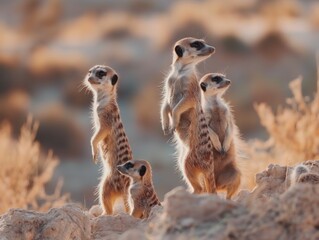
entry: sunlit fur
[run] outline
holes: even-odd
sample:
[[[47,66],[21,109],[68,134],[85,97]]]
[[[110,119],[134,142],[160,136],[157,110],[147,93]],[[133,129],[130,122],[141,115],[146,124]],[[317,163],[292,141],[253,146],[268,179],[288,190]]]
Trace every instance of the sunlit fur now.
[[[205,43],[204,40],[191,38],[184,38],[175,43],[173,50],[173,62],[171,66],[171,70],[164,83],[163,95],[161,109],[161,121],[164,134],[174,133],[179,168],[191,192],[198,193],[206,192],[215,193],[215,188],[212,153],[212,146],[209,138],[207,125],[201,108],[200,99],[200,90],[196,70],[196,65],[207,58],[214,53],[214,48]],[[199,40],[203,46],[200,50],[196,49],[190,45]],[[176,51],[177,47],[180,51],[181,55]]]
[[[113,214],[113,208],[117,199],[122,198],[124,201],[126,212],[129,212],[128,199],[128,194],[129,178],[119,173],[116,168],[116,166],[132,159],[132,152],[121,121],[119,108],[116,100],[118,80],[118,75],[112,68],[105,66],[97,65],[90,69],[85,79],[85,83],[92,92],[93,94],[93,111],[94,131],[95,131],[91,140],[93,162],[97,162],[98,154],[100,151],[103,164],[103,174],[99,186],[99,200],[105,214]],[[97,75],[99,71],[105,71],[105,76],[99,78]]]
[[[154,189],[152,178],[152,171],[151,166],[149,162],[144,160],[132,160],[128,162],[118,166],[118,171],[122,174],[128,176],[131,180],[129,190],[129,202],[131,211],[130,214],[137,218],[147,218],[149,215],[152,208],[156,205],[161,205],[159,201],[156,193]],[[142,166],[145,171],[141,172]],[[128,167],[129,162],[131,167]]]
[[[209,129],[209,135],[213,145],[215,179],[217,190],[226,190],[228,199],[230,199],[237,190],[240,184],[240,172],[237,166],[236,162],[238,158],[236,150],[236,139],[238,135],[237,127],[234,120],[233,115],[228,104],[224,100],[222,96],[229,87],[231,82],[222,74],[211,73],[206,75],[200,80],[200,84],[202,95],[202,105],[203,109]]]

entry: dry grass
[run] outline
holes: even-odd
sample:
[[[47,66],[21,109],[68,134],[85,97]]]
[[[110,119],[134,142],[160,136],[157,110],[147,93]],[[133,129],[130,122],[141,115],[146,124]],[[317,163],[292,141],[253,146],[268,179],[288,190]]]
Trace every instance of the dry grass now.
[[[54,170],[58,164],[58,160],[49,152],[47,156],[42,156],[40,149],[40,144],[34,140],[38,127],[38,123],[33,123],[31,118],[28,118],[27,122],[22,126],[19,138],[16,140],[12,137],[10,124],[4,122],[0,127],[0,162],[1,166],[0,171],[0,180],[1,178],[0,191],[1,195],[0,200],[0,214],[5,212],[12,208],[19,208],[34,209],[40,211],[45,211],[52,207],[60,206],[66,202],[68,198],[68,195],[61,195],[62,182],[59,182],[53,194],[49,196],[45,191],[45,186],[52,178]]]
[[[242,187],[252,189],[255,185],[255,174],[266,169],[268,165],[272,163],[291,166],[306,160],[319,159],[319,66],[318,71],[317,89],[312,100],[308,97],[304,97],[302,93],[302,81],[301,77],[291,82],[289,86],[294,97],[287,99],[286,107],[278,107],[275,114],[267,104],[263,103],[254,105],[262,124],[266,129],[270,138],[266,141],[261,141],[255,140],[250,143],[248,151],[249,160],[241,162],[243,174]]]

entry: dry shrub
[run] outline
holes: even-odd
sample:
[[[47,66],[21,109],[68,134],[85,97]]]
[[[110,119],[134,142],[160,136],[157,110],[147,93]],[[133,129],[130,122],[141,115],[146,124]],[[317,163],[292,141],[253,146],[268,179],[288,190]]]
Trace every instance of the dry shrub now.
[[[251,188],[255,186],[255,174],[266,169],[269,164],[272,163],[291,166],[306,160],[319,158],[319,69],[318,71],[317,92],[312,100],[302,95],[301,77],[293,81],[289,85],[294,97],[287,99],[286,107],[279,107],[275,114],[266,103],[256,104],[255,108],[258,114],[262,124],[266,129],[270,136],[267,141],[262,141],[254,140],[249,145],[248,154],[250,160],[241,163],[242,167],[243,175],[242,187]]]
[[[40,211],[45,211],[52,207],[60,206],[66,202],[68,198],[68,195],[61,195],[62,182],[60,181],[57,185],[53,194],[49,196],[45,191],[45,185],[49,182],[58,163],[58,159],[53,156],[51,151],[47,156],[42,156],[40,148],[40,144],[34,140],[35,138],[38,127],[38,123],[33,123],[31,118],[29,117],[26,123],[22,126],[19,138],[16,141],[12,136],[10,123],[3,123],[0,127],[0,162],[1,166],[0,171],[0,180],[1,178],[0,191],[1,195],[0,200],[0,214],[5,212],[11,208],[19,208],[34,209]]]

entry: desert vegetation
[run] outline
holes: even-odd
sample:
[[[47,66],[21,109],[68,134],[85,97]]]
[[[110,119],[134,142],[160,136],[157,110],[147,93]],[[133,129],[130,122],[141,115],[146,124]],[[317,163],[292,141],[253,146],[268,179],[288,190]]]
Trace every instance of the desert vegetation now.
[[[318,239],[318,199],[319,187],[299,184],[291,188],[287,179],[294,165],[307,160],[319,160],[319,73],[315,84],[316,72],[315,54],[318,50],[319,6],[317,1],[292,0],[264,1],[260,0],[200,1],[141,0],[128,3],[124,0],[111,1],[53,0],[11,0],[0,3],[0,224],[0,238],[19,239],[24,232],[26,239],[56,238],[61,239],[125,239],[162,238],[173,239],[180,234],[182,240],[190,237],[208,239],[255,239],[264,236],[275,239]],[[169,139],[161,133],[159,110],[162,81],[171,62],[171,47],[176,40],[188,36],[202,38],[216,47],[216,54],[198,68],[200,75],[210,72],[223,72],[233,83],[224,98],[233,106],[235,118],[245,143],[239,163],[242,174],[241,190],[232,203],[213,196],[193,196],[180,189],[172,189],[183,184],[174,167],[174,151]],[[99,167],[92,163],[90,148],[91,127],[90,110],[91,95],[79,89],[88,68],[99,63],[111,65],[120,73],[118,98],[122,119],[135,157],[149,160],[153,166],[154,184],[164,208],[156,208],[147,221],[141,221],[124,214],[116,216],[98,216],[87,210],[97,202],[95,192],[100,174]],[[311,161],[314,172],[318,173],[319,161]],[[79,202],[76,206],[69,202]]]
[[[317,85],[317,89],[312,96],[303,96],[302,89],[302,78],[300,77],[290,82],[289,87],[292,93],[292,97],[286,99],[286,104],[277,108],[275,114],[266,103],[262,103],[254,105],[260,119],[261,125],[266,128],[269,135],[269,139],[265,141],[259,140],[252,140],[247,148],[247,155],[249,160],[245,161],[241,161],[243,174],[243,182],[242,187],[252,189],[255,185],[255,180],[254,176],[259,172],[263,171],[270,164],[278,164],[284,166],[292,166],[304,161],[311,159],[319,159],[319,75],[318,73]]]
[[[0,190],[1,194],[0,201],[0,212],[1,214],[7,211],[11,208],[17,208],[32,209],[40,211],[46,211],[50,208],[60,206],[66,203],[69,198],[67,194],[61,194],[62,180],[57,185],[53,193],[49,194],[46,191],[45,186],[51,179],[56,167],[59,162],[57,158],[53,156],[52,152],[45,154],[41,152],[40,144],[35,139],[36,134],[38,127],[38,123],[33,121],[30,116],[27,121],[22,127],[19,135],[17,139],[12,136],[11,125],[7,122],[3,122],[0,127],[0,177],[1,181]]]

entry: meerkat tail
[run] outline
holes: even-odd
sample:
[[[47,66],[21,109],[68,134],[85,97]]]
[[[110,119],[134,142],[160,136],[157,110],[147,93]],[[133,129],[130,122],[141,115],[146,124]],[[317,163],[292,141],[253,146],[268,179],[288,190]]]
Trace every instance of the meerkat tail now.
[[[117,127],[117,132],[116,136],[117,142],[117,149],[118,147],[117,155],[118,163],[121,164],[133,158],[131,149],[129,144],[128,139],[124,130],[123,124],[122,124],[120,120],[116,123]]]
[[[206,121],[204,113],[202,109],[199,109],[198,113],[199,125],[198,123],[199,138],[200,136],[199,146],[201,151],[208,151],[212,152],[212,146],[209,135],[208,125]]]

